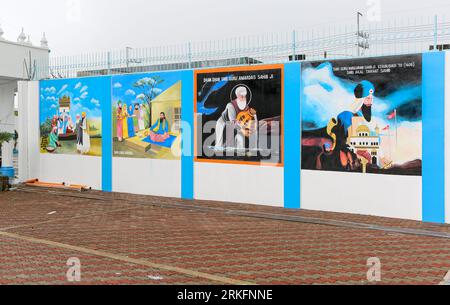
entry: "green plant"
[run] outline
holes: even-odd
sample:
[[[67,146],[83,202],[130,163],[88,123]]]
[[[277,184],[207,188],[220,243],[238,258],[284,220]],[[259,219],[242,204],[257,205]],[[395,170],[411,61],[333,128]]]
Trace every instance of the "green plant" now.
[[[0,145],[4,143],[5,142],[9,142],[14,139],[14,135],[13,133],[5,132],[0,132]]]
[[[52,127],[52,121],[51,119],[47,119],[45,122],[41,123],[40,128],[40,133],[41,137],[49,137],[47,136],[51,133]]]
[[[4,132],[0,132],[0,150],[3,143],[7,142],[9,143],[14,138],[14,134],[12,133]],[[0,177],[2,177],[1,174]]]

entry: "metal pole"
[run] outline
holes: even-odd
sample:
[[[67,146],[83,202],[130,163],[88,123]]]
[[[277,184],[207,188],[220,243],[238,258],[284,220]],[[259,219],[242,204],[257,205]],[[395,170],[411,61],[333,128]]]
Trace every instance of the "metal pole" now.
[[[363,14],[359,12],[357,12],[357,56],[360,57],[360,16],[363,16]]]
[[[296,34],[295,30],[293,30],[292,35],[293,35],[292,38],[292,61],[295,61],[296,59]]]
[[[398,122],[397,113],[397,109],[395,109],[395,120],[396,136],[396,148],[395,148],[397,152],[398,144]]]
[[[192,55],[191,44],[189,41],[188,46],[188,57],[189,65],[189,69],[192,69]]]
[[[129,52],[132,48],[130,47],[126,47],[126,62],[127,72],[128,72],[130,61],[130,57]]]
[[[437,47],[438,43],[438,17],[439,16],[435,15],[434,22],[434,51],[438,51]]]
[[[109,50],[107,54],[107,59],[108,65],[107,74],[110,75],[111,73],[111,53]]]

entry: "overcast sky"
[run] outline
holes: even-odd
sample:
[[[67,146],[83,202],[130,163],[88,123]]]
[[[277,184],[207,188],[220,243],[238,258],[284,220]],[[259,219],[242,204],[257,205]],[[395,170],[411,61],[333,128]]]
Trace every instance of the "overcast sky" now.
[[[362,0],[262,0],[124,0],[0,0],[0,23],[7,39],[16,40],[22,26],[27,34],[31,34],[32,40],[36,45],[45,31],[54,55],[65,55],[125,48],[126,46],[143,47],[183,43],[190,41],[201,41],[270,32],[290,31],[296,29],[318,25],[329,24],[333,25],[354,22],[357,10],[367,14],[373,6]],[[450,0],[380,0],[382,21],[399,16],[431,16],[435,13],[450,16]],[[379,0],[369,0],[366,2],[376,2]]]

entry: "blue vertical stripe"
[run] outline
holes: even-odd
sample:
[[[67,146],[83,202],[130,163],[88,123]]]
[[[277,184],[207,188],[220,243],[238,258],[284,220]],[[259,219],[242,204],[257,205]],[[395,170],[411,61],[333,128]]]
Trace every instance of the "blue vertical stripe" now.
[[[445,223],[445,137],[445,52],[433,52],[423,54],[423,221],[439,223]]]
[[[284,201],[285,208],[292,208],[299,209],[301,206],[301,192],[300,188],[301,182],[301,122],[300,108],[301,72],[301,67],[300,63],[290,63],[285,65],[284,77],[285,81],[284,86],[285,93],[284,104],[284,158]]]
[[[182,71],[182,120],[185,125],[183,128],[182,137],[182,146],[181,169],[181,196],[183,199],[192,200],[194,199],[194,129],[194,92],[193,71]]]
[[[106,192],[112,192],[112,144],[113,146],[112,139],[113,135],[112,130],[112,77],[104,77],[102,80],[102,86],[106,92],[110,93],[105,95],[105,100],[102,101],[102,168],[102,190]]]

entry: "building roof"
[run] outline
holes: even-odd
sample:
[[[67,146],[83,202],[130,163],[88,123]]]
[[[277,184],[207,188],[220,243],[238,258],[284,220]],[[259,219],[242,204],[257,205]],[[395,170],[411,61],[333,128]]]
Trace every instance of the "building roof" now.
[[[168,89],[162,93],[152,101],[152,104],[158,103],[162,103],[173,102],[181,101],[181,91],[182,85],[181,81],[178,81],[178,82]]]
[[[370,131],[369,127],[366,126],[366,125],[362,125],[357,128],[357,132],[358,134],[361,133],[369,133],[370,135]]]
[[[59,98],[59,107],[69,107],[70,109],[71,102],[70,97],[66,96],[62,96],[64,97]]]

